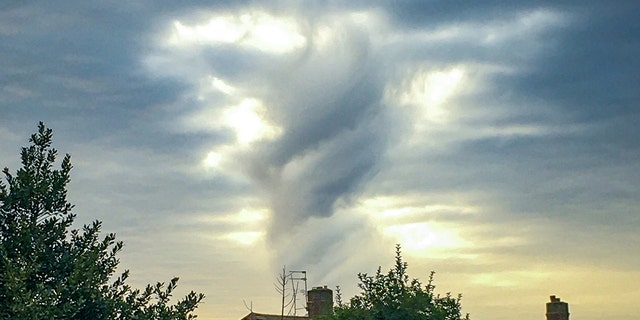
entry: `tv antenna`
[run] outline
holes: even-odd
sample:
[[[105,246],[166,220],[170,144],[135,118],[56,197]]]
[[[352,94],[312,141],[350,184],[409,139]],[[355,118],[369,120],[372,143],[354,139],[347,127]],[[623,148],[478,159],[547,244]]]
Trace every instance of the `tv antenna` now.
[[[306,302],[307,302],[307,271],[290,271],[289,276],[291,280],[292,292],[292,303],[291,308],[289,312],[290,315],[296,316],[298,310],[307,310]],[[304,302],[302,307],[298,307],[298,298],[301,293]],[[304,289],[300,290],[300,284],[303,283]]]
[[[298,311],[299,310],[307,310],[306,302],[307,294],[307,278],[306,271],[287,271],[285,266],[284,266],[281,273],[277,275],[277,283],[274,283],[276,291],[280,294],[282,299],[281,310],[281,319],[284,319],[285,311],[287,316],[296,316]],[[304,302],[302,307],[298,307],[301,294]],[[303,285],[304,289],[300,289],[301,285]]]

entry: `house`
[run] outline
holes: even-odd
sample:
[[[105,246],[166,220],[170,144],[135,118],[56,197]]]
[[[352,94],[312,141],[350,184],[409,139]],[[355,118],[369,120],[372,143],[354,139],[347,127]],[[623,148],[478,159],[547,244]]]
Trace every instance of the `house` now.
[[[263,314],[251,312],[240,320],[308,320],[309,318],[310,317],[304,316],[285,316],[277,315]]]
[[[297,316],[266,314],[251,312],[240,320],[314,320],[314,318],[333,314],[333,295],[332,290],[325,287],[316,287],[307,292],[307,308],[308,316]]]

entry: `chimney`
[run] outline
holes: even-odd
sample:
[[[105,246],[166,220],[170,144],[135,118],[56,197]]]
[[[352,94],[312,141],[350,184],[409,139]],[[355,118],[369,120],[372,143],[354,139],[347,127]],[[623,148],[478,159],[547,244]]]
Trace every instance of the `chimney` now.
[[[562,301],[554,295],[550,296],[550,301],[546,305],[546,316],[547,320],[569,320],[569,314],[568,303]]]
[[[327,286],[323,287],[316,287],[309,291],[307,297],[307,306],[308,314],[310,319],[316,319],[320,316],[333,315],[333,295],[332,290],[327,288]]]

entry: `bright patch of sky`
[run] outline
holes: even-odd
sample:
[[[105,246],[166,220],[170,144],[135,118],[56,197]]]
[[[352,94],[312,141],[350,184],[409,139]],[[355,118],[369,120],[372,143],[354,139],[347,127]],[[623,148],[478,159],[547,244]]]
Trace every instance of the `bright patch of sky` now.
[[[262,104],[258,99],[243,99],[238,105],[230,107],[224,111],[222,116],[225,125],[234,129],[236,134],[236,139],[239,144],[244,145],[262,139],[273,139],[281,134],[281,129],[267,122],[264,118],[267,109]]]
[[[234,15],[225,15],[215,16],[199,24],[186,24],[180,21],[174,21],[174,34],[167,40],[170,44],[178,46],[207,45],[214,45],[218,43],[236,44],[244,47],[276,54],[286,53],[303,47],[306,42],[305,37],[300,34],[299,27],[296,20],[292,18],[275,17],[262,12],[253,12]]]
[[[464,70],[458,66],[450,69],[441,71],[419,71],[410,77],[405,88],[396,89],[397,101],[391,102],[401,105],[405,105],[417,109],[422,118],[430,123],[440,124],[444,124],[450,120],[451,114],[446,108],[446,103],[448,98],[455,94],[457,89],[463,85]],[[418,124],[424,124],[418,120]]]

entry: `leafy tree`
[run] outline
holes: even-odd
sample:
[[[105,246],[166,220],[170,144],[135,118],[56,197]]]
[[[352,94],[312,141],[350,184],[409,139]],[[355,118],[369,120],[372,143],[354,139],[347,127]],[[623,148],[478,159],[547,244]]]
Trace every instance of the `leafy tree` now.
[[[195,319],[194,311],[205,295],[192,292],[172,305],[170,300],[179,278],[175,278],[166,284],[149,285],[143,290],[133,289],[125,283],[129,274],[128,269],[118,276],[114,275],[119,262],[117,255],[124,243],[115,240],[115,233],[100,237],[101,221],[96,221],[78,230],[71,228],[76,215],[72,213],[73,205],[67,201],[67,185],[70,181],[71,162],[68,154],[63,158],[60,169],[52,169],[58,152],[51,147],[53,131],[40,122],[36,133],[30,137],[30,146],[22,148],[21,155],[22,167],[13,176],[6,167],[3,171],[6,184],[0,180],[0,319],[142,319]]]
[[[375,275],[358,274],[360,293],[350,299],[349,303],[343,303],[339,297],[332,318],[336,320],[452,320],[470,319],[467,314],[463,319],[461,312],[461,294],[453,298],[449,292],[443,296],[434,294],[435,285],[433,283],[434,272],[431,272],[427,285],[423,286],[419,280],[409,278],[407,271],[408,264],[402,260],[400,245],[396,245],[395,266],[384,275],[379,267]],[[336,296],[340,297],[339,291]]]

